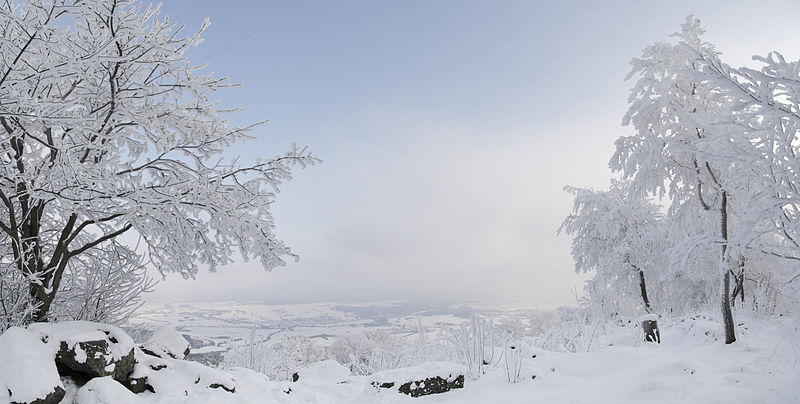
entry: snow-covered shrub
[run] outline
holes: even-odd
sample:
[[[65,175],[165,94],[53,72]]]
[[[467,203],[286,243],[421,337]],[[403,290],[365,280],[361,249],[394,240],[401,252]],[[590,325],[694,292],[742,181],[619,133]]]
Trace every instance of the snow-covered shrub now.
[[[99,247],[73,259],[66,267],[62,280],[59,293],[53,301],[50,311],[50,319],[55,321],[82,320],[121,325],[127,321],[135,310],[143,304],[143,294],[151,291],[155,281],[147,275],[139,257],[126,247],[114,242],[109,242],[107,246]],[[16,264],[6,259],[11,254],[0,257],[0,332],[11,326],[22,326],[32,321],[38,304],[30,293],[30,281],[16,268]],[[10,242],[6,239],[0,238],[0,242]]]
[[[22,326],[28,323],[36,311],[38,303],[31,296],[29,290],[29,284],[26,278],[17,270],[8,263],[3,261],[4,257],[0,257],[0,333],[11,327],[18,326]]]
[[[475,380],[485,373],[486,369],[495,367],[499,364],[502,354],[500,350],[507,340],[507,333],[503,330],[499,330],[494,327],[491,319],[480,318],[474,311],[469,323],[462,324],[459,328],[448,330],[448,340],[452,344],[456,360],[465,366],[468,376]]]
[[[270,350],[266,340],[262,340],[262,337],[258,333],[254,327],[250,332],[248,339],[232,344],[224,356],[223,362],[225,366],[236,367],[242,367],[262,373],[267,374],[271,368],[269,360]]]
[[[608,335],[609,318],[593,315],[584,307],[575,308],[571,307],[562,307],[558,309],[560,316],[559,320],[554,322],[540,334],[529,337],[530,345],[546,350],[562,352],[589,352],[601,346],[598,342],[601,337]]]
[[[509,383],[515,383],[520,381],[523,353],[523,346],[520,341],[514,341],[512,342],[507,342],[504,346],[504,350],[503,354],[504,358],[504,366]]]
[[[285,335],[274,341],[270,341],[260,335],[253,328],[248,339],[233,345],[224,353],[223,366],[228,367],[243,367],[266,375],[273,380],[289,380],[292,374],[302,368],[320,360],[324,359],[323,350],[318,344],[308,337],[300,335]]]
[[[749,255],[733,273],[734,285],[742,284],[741,289],[734,288],[732,294],[732,303],[734,308],[739,313],[757,318],[767,318],[775,315],[788,313],[800,306],[800,294],[793,287],[798,288],[800,284],[794,285],[800,278],[797,272],[798,265],[791,261],[768,256]]]
[[[269,343],[268,358],[268,362],[270,369],[266,374],[270,376],[273,380],[288,380],[294,372],[311,364],[324,359],[324,350],[319,344],[309,337],[301,335],[285,335]]]
[[[328,348],[327,356],[350,368],[354,374],[367,375],[384,370],[397,368],[404,365],[404,358],[411,356],[414,346],[388,331],[379,329],[360,332],[350,333],[337,337]]]
[[[109,241],[106,246],[99,247],[72,259],[66,268],[59,292],[52,305],[50,318],[57,321],[72,320],[82,320],[120,325],[126,322],[135,310],[143,304],[143,294],[151,291],[156,282],[148,276],[141,257],[132,250],[114,241]]]

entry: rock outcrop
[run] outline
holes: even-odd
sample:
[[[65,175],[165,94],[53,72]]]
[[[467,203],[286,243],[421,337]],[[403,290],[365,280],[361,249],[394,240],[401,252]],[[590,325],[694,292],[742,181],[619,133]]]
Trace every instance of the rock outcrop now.
[[[29,325],[28,330],[38,335],[45,344],[55,352],[55,361],[63,373],[72,373],[75,378],[85,381],[95,377],[109,376],[120,382],[124,381],[133,369],[134,363],[134,342],[127,334],[117,327],[109,325],[84,321],[70,321],[58,323],[37,323]]]
[[[145,343],[140,346],[144,353],[162,358],[184,359],[190,352],[190,344],[183,335],[172,328],[164,326],[158,329],[149,337]]]
[[[464,387],[465,373],[463,367],[450,363],[429,363],[418,366],[379,372],[371,376],[371,385],[379,390],[396,390],[401,393],[415,397],[427,395],[444,393],[453,389],[459,389]]]

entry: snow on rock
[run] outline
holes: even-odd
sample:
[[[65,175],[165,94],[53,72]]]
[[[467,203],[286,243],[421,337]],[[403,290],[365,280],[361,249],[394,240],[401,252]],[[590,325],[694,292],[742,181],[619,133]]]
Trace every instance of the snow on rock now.
[[[236,392],[236,384],[230,373],[220,369],[212,368],[196,362],[187,361],[168,358],[159,358],[143,354],[140,350],[136,350],[136,363],[125,384],[133,391],[152,391],[158,394],[170,394],[176,392],[182,393],[192,390],[216,389],[228,394]]]
[[[428,362],[417,366],[394,369],[375,373],[369,377],[375,381],[392,379],[391,380],[398,383],[404,383],[410,381],[414,381],[430,377],[441,376],[450,379],[466,373],[464,366],[453,362]]]
[[[0,336],[0,402],[30,403],[45,404],[57,403],[63,398],[65,391],[54,362],[54,353],[39,339],[37,335],[19,327],[11,327]]]
[[[333,360],[326,360],[313,363],[293,374],[293,381],[298,381],[322,384],[333,384],[346,382],[350,376],[350,370],[344,366]]]
[[[657,314],[653,313],[648,313],[642,315],[638,317],[638,322],[640,323],[646,321],[656,321],[660,318]]]
[[[190,343],[178,332],[167,325],[156,330],[152,335],[141,347],[144,353],[162,358],[170,357],[176,359],[183,359],[190,353]]]
[[[109,376],[90,379],[90,381],[78,390],[75,399],[75,403],[86,404],[141,404],[145,402],[142,398],[133,393]]]
[[[124,386],[134,393],[141,393],[147,391],[154,392],[153,387],[148,384],[148,377],[152,372],[161,370],[167,367],[167,362],[163,359],[155,356],[147,355],[137,348],[134,352],[135,363],[133,369],[123,382]]]
[[[118,381],[123,381],[133,368],[134,362],[134,342],[124,331],[112,325],[83,321],[68,321],[57,323],[35,323],[28,326],[28,330],[37,335],[49,348],[54,355],[56,362],[74,371],[93,377],[111,376]]]
[[[454,363],[444,362],[430,362],[418,366],[384,371],[373,374],[370,378],[372,386],[381,389],[396,389],[401,393],[415,397],[426,395],[443,393],[455,389],[463,388],[466,371],[463,366]]]

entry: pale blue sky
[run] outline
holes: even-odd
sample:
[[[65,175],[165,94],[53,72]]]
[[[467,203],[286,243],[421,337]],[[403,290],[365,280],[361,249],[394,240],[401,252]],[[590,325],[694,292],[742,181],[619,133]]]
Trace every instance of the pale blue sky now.
[[[216,93],[223,106],[241,106],[247,111],[231,116],[232,122],[245,123],[267,118],[272,122],[254,132],[260,139],[230,149],[247,160],[279,154],[293,142],[308,144],[326,163],[297,173],[274,205],[279,234],[302,259],[266,275],[254,264],[235,264],[192,282],[173,278],[161,284],[152,299],[298,299],[303,300],[405,298],[524,300],[545,306],[573,301],[572,290],[582,283],[573,271],[568,238],[555,236],[558,226],[571,207],[563,185],[606,187],[610,174],[607,165],[616,138],[630,130],[620,126],[630,83],[624,81],[630,59],[639,55],[642,48],[676,31],[687,15],[695,12],[703,21],[708,40],[717,45],[730,65],[752,64],[748,57],[777,48],[790,58],[798,58],[800,4],[794,1],[749,3],[738,2],[456,1],[216,1],[164,0],[163,11],[194,30],[206,16],[212,20],[203,44],[188,54],[193,63],[209,63],[208,69],[245,86]]]

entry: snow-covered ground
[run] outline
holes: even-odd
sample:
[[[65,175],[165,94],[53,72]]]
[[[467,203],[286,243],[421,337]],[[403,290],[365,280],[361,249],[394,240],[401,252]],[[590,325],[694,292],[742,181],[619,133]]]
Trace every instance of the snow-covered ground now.
[[[661,345],[640,343],[636,326],[613,328],[609,335],[597,335],[591,352],[575,353],[545,351],[536,347],[536,338],[526,338],[521,346],[523,362],[518,383],[510,383],[503,361],[476,380],[467,378],[464,388],[437,395],[412,398],[391,390],[380,391],[370,384],[370,377],[353,377],[346,383],[328,384],[302,380],[296,383],[285,381],[267,382],[247,371],[238,370],[237,397],[245,402],[264,402],[268,399],[279,402],[360,403],[428,402],[443,403],[479,403],[492,402],[515,403],[546,402],[573,403],[661,402],[692,403],[800,403],[800,322],[791,316],[766,320],[738,318],[738,341],[731,345],[724,345],[720,325],[716,320],[701,316],[660,320],[662,340]],[[237,306],[238,322],[247,325],[286,321],[302,316],[310,323],[317,319],[316,326],[292,327],[292,331],[313,334],[334,334],[373,325],[375,315],[387,319],[379,326],[413,334],[419,317],[429,326],[464,323],[466,310],[448,314],[445,309],[427,312],[406,313],[398,309],[394,315],[387,315],[387,308],[402,303],[360,304],[361,316],[333,304],[303,305],[295,312],[288,304],[277,309],[261,305]],[[185,330],[196,335],[203,330],[212,334],[232,334],[236,332],[231,323],[217,317],[217,326],[183,323]],[[535,323],[536,310],[523,310],[516,306],[511,308],[494,307],[492,314],[501,321],[517,316],[528,324]],[[168,317],[169,307],[145,310],[142,316],[163,323]],[[196,319],[204,318],[203,310],[192,304],[182,308],[194,311]],[[214,390],[210,394],[225,402],[233,397]],[[207,402],[217,402],[209,396],[204,398]]]
[[[477,378],[463,378],[464,387],[439,394],[413,398],[399,392],[400,383],[439,375],[450,382],[465,371],[460,363],[423,363],[414,367],[385,371],[366,376],[351,375],[348,369],[332,361],[313,364],[298,370],[299,381],[270,380],[262,374],[243,368],[216,369],[188,361],[137,355],[137,374],[147,375],[156,392],[132,393],[108,376],[95,378],[80,388],[65,377],[62,382],[67,394],[60,404],[147,404],[317,403],[536,403],[800,403],[800,322],[796,317],[786,316],[758,319],[737,315],[737,342],[730,345],[724,345],[720,323],[712,317],[699,315],[659,319],[662,344],[643,343],[636,321],[593,328],[588,352],[571,353],[542,350],[542,337],[530,336],[513,343],[518,356],[507,354],[494,362]],[[4,344],[0,349],[0,384],[17,390],[21,386],[36,387],[42,378],[29,376],[22,380],[16,375],[39,363],[52,367],[52,359],[17,361],[20,347]],[[3,340],[29,342],[25,330],[15,329]],[[517,374],[506,358],[521,358],[521,365]],[[556,338],[572,338],[570,327],[563,327]],[[52,328],[50,342],[61,340]],[[10,401],[1,391],[0,404]],[[378,388],[388,381],[394,381],[394,386]],[[33,343],[49,350],[34,337]]]
[[[719,338],[719,325],[701,318],[665,322],[661,344],[640,344],[629,339],[617,337],[618,345],[604,347],[590,353],[571,353],[549,352],[526,346],[520,382],[509,384],[504,366],[489,371],[478,380],[467,380],[463,389],[414,399],[389,391],[378,392],[359,381],[343,384],[319,386],[297,384],[292,386],[292,392],[284,397],[276,397],[281,402],[378,403],[422,402],[433,403],[692,403],[800,403],[800,331],[797,320],[784,318],[773,321],[758,320],[746,321],[739,328],[739,339],[735,344],[725,345]]]
[[[455,403],[462,402],[490,402],[522,403],[533,402],[586,403],[653,402],[678,403],[800,403],[800,331],[796,320],[782,319],[774,323],[769,321],[748,321],[739,327],[739,339],[735,344],[725,345],[721,339],[719,325],[702,320],[685,319],[681,322],[664,323],[661,344],[642,344],[638,346],[610,346],[588,353],[558,353],[533,350],[537,356],[534,360],[526,357],[523,372],[537,374],[536,380],[529,380],[513,385],[507,383],[504,372],[495,372],[475,382],[467,384],[463,390],[432,398],[431,402]]]

